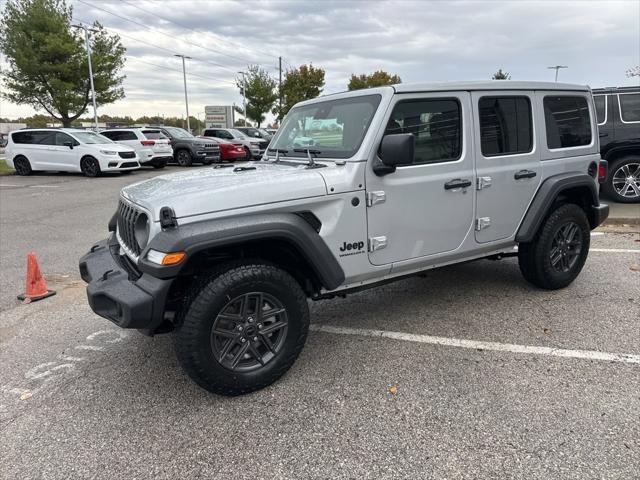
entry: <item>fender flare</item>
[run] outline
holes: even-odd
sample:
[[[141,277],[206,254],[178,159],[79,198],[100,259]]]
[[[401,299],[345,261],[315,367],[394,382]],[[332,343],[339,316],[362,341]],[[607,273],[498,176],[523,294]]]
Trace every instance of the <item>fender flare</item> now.
[[[344,271],[324,241],[309,223],[294,213],[269,213],[208,220],[191,223],[162,231],[152,238],[141,254],[138,265],[141,271],[148,273],[159,278],[175,277],[193,256],[199,252],[208,249],[235,245],[262,239],[275,239],[285,241],[296,249],[313,269],[324,288],[331,290],[341,285],[345,279]],[[176,266],[160,266],[146,260],[146,254],[149,249],[166,252],[186,251],[186,259]]]
[[[599,206],[598,190],[595,179],[586,174],[575,172],[568,172],[552,176],[543,181],[536,193],[521,223],[515,238],[516,242],[528,242],[532,241],[551,207],[559,194],[566,190],[578,187],[587,187],[590,193],[590,206],[597,209]],[[591,219],[592,213],[588,212],[591,227],[594,228],[599,224],[599,220]]]

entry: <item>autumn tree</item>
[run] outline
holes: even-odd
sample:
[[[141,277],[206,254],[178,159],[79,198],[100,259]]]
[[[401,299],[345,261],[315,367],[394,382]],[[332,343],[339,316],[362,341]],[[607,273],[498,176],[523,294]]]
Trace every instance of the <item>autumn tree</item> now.
[[[255,122],[259,128],[265,118],[265,114],[269,112],[273,107],[277,98],[276,87],[276,81],[270,77],[268,73],[257,65],[248,66],[248,72],[242,77],[236,80],[237,85],[246,102],[246,112],[245,117]]]
[[[2,97],[16,104],[28,105],[39,111],[43,110],[67,127],[85,113],[91,100],[88,63],[83,32],[71,28],[72,8],[63,0],[9,0],[1,14],[0,27],[0,50],[6,57],[9,67],[4,73],[4,90]],[[90,40],[97,105],[110,104],[124,97],[122,68],[124,64],[125,50],[118,35],[109,35],[97,21]]]
[[[397,75],[391,75],[384,71],[380,70],[370,74],[364,74],[358,75],[352,74],[347,87],[349,91],[376,87],[388,85],[398,84],[402,82],[401,78]]]
[[[282,99],[282,107],[281,111],[277,105],[272,112],[278,117],[278,123],[280,123],[289,110],[297,103],[306,100],[314,98],[320,95],[323,89],[325,82],[325,73],[324,69],[304,64],[297,68],[286,71],[279,94]]]
[[[509,72],[503,72],[501,68],[498,71],[493,74],[492,79],[493,80],[510,80],[511,78]]]

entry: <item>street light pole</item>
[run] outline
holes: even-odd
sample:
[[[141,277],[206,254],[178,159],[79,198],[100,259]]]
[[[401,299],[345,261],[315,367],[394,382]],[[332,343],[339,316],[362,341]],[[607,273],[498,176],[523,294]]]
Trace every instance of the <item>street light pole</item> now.
[[[83,25],[80,24],[76,25],[72,25],[72,27],[77,28],[84,30],[86,48],[87,52],[88,60],[90,83],[91,90],[92,100],[94,115],[94,125],[96,132],[98,129],[98,123],[95,88],[94,85],[92,67],[91,54],[91,50],[89,40],[89,31],[93,32],[97,32],[97,29],[90,29]]]
[[[182,59],[183,74],[184,88],[185,101],[187,120],[187,129],[190,133],[190,126],[189,115],[188,102],[187,89],[186,76],[185,59],[191,59],[191,57],[179,54],[175,54],[174,56],[183,58]]]
[[[557,65],[553,66],[546,67],[549,69],[554,69],[555,71],[555,82],[559,81],[558,80],[558,73],[559,69],[568,68],[568,66],[560,65]]]
[[[249,126],[248,125],[247,119],[246,104],[246,80],[245,73],[244,71],[240,71],[236,73],[238,73],[242,75],[243,81],[243,110],[245,127]]]

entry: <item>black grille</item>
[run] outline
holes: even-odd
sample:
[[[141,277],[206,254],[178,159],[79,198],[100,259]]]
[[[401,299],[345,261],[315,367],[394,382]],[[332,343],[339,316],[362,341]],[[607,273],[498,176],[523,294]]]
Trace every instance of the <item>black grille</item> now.
[[[136,158],[134,157],[136,156],[135,152],[118,152],[120,157],[124,159]]]
[[[261,141],[259,144],[260,151],[261,150],[265,150],[268,146],[270,142],[268,141]]]
[[[210,143],[212,144],[204,144],[203,147],[204,149],[213,150],[219,150],[219,148],[218,144],[214,143]]]
[[[135,223],[141,212],[138,211],[131,206],[120,200],[117,213],[117,231],[121,240],[127,248],[137,256],[140,256],[141,250],[135,238]]]
[[[120,166],[119,168],[125,168],[134,167],[138,166],[137,162],[123,162]]]

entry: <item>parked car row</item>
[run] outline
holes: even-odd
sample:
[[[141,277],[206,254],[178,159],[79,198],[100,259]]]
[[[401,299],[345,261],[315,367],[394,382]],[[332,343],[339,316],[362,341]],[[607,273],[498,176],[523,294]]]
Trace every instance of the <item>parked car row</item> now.
[[[12,132],[7,138],[7,164],[21,175],[28,175],[35,171],[58,171],[81,172],[92,178],[104,172],[127,172],[146,166],[161,169],[171,162],[186,167],[196,163],[207,165],[223,161],[231,162],[239,160],[259,159],[264,154],[270,140],[260,137],[250,137],[241,131],[233,129],[205,129],[202,136],[197,137],[182,128],[162,126],[149,126],[145,127],[104,129],[98,133],[89,130],[62,128],[24,129]],[[267,132],[257,131],[261,135],[267,136]]]

